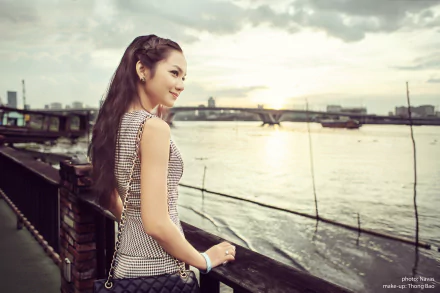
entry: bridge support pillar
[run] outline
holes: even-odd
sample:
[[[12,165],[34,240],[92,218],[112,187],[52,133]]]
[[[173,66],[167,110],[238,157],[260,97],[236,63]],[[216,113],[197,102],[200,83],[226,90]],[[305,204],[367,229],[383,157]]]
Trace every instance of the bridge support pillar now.
[[[273,113],[257,113],[263,122],[261,126],[263,126],[267,124],[270,125],[280,125],[280,119],[282,115],[283,114]]]

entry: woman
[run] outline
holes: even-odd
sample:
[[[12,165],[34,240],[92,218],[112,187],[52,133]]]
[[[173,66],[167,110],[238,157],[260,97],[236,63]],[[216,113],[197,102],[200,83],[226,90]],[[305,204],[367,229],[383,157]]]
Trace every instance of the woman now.
[[[172,107],[179,95],[183,91],[186,72],[186,61],[180,46],[175,42],[152,35],[138,37],[128,46],[114,75],[94,126],[91,148],[95,190],[100,204],[120,220],[125,195],[135,153],[137,136],[142,122],[144,125],[141,134],[138,156],[135,160],[133,176],[127,205],[125,225],[115,263],[114,278],[130,278],[178,272],[174,258],[199,269],[204,274],[212,268],[235,259],[235,247],[227,242],[220,243],[201,254],[185,239],[177,212],[178,184],[183,172],[183,163],[178,149],[170,138],[170,126],[162,119],[163,107]],[[157,114],[151,114],[155,108]]]

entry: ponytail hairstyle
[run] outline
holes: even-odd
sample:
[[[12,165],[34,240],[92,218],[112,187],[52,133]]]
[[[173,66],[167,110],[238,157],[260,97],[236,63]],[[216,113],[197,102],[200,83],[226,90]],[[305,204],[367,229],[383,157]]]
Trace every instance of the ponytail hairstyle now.
[[[148,35],[135,38],[125,51],[119,65],[116,70],[111,80],[106,94],[99,111],[93,130],[91,144],[89,148],[93,169],[92,175],[93,181],[93,187],[97,201],[102,207],[108,209],[111,203],[111,197],[117,185],[115,174],[115,162],[117,135],[122,116],[128,111],[131,104],[140,98],[137,91],[137,85],[140,81],[136,69],[136,64],[139,61],[151,71],[151,79],[155,75],[157,63],[167,58],[173,50],[182,52],[181,47],[176,43],[168,39],[161,38],[155,35]],[[156,112],[157,117],[163,118],[166,111],[162,105],[158,105]]]

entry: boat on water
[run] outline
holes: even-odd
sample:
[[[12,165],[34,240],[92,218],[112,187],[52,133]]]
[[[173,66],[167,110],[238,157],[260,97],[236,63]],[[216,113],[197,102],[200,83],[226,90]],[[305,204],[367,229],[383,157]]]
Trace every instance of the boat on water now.
[[[357,129],[361,127],[361,123],[359,121],[352,119],[330,119],[326,120],[321,120],[321,123],[322,127],[335,128],[336,128]]]
[[[89,133],[90,127],[88,123],[90,115],[82,113],[69,113],[65,114],[19,109],[0,106],[0,145],[6,143],[20,143],[41,142],[39,143],[54,141],[62,137],[64,137],[75,140]]]

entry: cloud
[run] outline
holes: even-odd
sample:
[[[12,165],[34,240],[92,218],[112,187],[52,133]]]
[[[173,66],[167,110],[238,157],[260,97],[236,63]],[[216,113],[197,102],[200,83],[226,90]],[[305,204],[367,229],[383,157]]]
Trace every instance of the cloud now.
[[[39,17],[36,12],[34,8],[24,1],[19,2],[17,1],[1,1],[2,8],[0,11],[0,19],[3,23],[8,22],[17,24],[20,23],[33,23],[39,20]]]
[[[405,66],[396,66],[393,68],[400,70],[423,70],[440,69],[440,51],[431,55],[414,59],[412,63],[415,65]]]
[[[299,0],[291,3],[290,7],[293,11],[292,16],[298,23],[306,27],[311,27],[320,30],[325,31],[328,35],[336,37],[348,42],[358,41],[364,38],[367,33],[392,32],[402,29],[414,29],[418,27],[417,22],[419,13],[424,18],[433,16],[433,11],[427,12],[426,9],[438,5],[437,1],[415,1],[351,0]],[[440,26],[438,22],[439,16],[436,20],[428,21],[424,26]]]
[[[185,85],[185,89],[182,95],[185,105],[194,105],[198,103],[205,102],[211,96],[212,96],[223,101],[226,99],[233,100],[248,99],[248,96],[254,91],[267,89],[267,86],[259,86],[237,87],[215,88],[210,88],[202,83],[192,82]]]
[[[431,78],[426,82],[429,83],[440,83],[440,78]]]
[[[213,92],[216,96],[233,97],[243,97],[249,94],[254,91],[267,89],[269,87],[263,86],[251,86],[249,87],[226,88],[224,89],[214,90]]]
[[[423,27],[440,27],[440,15],[436,15],[431,8],[439,4],[435,1],[331,0],[296,0],[289,4],[285,1],[236,2],[212,0],[184,0],[180,1],[162,0],[144,1],[140,0],[124,1],[111,0],[81,1],[61,1],[55,2],[47,0],[35,1],[25,0],[21,1],[1,0],[2,9],[0,15],[0,30],[3,44],[20,48],[46,46],[75,46],[80,45],[89,49],[118,49],[127,45],[135,36],[153,33],[187,44],[199,41],[199,34],[205,32],[215,35],[232,35],[242,30],[245,25],[259,26],[265,24],[293,34],[303,29],[311,29],[325,32],[329,35],[347,42],[360,41],[367,33],[390,32],[402,29],[417,29]]]
[[[426,75],[422,70],[434,70],[440,67],[439,53],[431,33],[440,32],[440,7],[438,1],[346,0],[130,0],[59,1],[46,0],[0,0],[0,34],[2,38],[0,49],[0,64],[4,73],[0,82],[0,90],[20,89],[20,79],[26,79],[29,100],[35,99],[45,103],[57,99],[73,100],[80,99],[94,99],[102,95],[127,45],[137,36],[153,33],[177,41],[182,47],[192,49],[186,56],[193,56],[184,102],[204,102],[209,96],[220,97],[229,101],[244,101],[260,94],[259,90],[266,87],[233,87],[237,84],[270,84],[269,79],[279,77],[275,73],[266,80],[256,71],[270,65],[268,72],[288,66],[304,70],[305,75],[314,77],[304,77],[304,83],[313,78],[324,80],[338,74],[350,77],[354,71],[347,70],[348,66],[356,65],[361,77],[369,65],[384,64],[381,52],[387,49],[382,41],[384,36],[398,50],[400,34],[390,34],[397,31],[401,32],[420,31],[425,37],[417,36],[419,48],[417,54],[427,54],[425,58],[412,59],[411,55],[414,48],[399,53],[400,58],[385,60],[393,63],[403,76],[407,74],[404,70],[420,70],[421,80],[426,81]],[[331,76],[322,76],[318,68],[326,65],[333,70]],[[241,76],[231,82],[231,77],[238,72],[246,74],[246,81],[238,83]],[[322,32],[332,38],[346,43],[328,41]],[[270,89],[279,88],[282,84],[274,82]],[[281,55],[279,47],[290,48]],[[427,89],[437,85],[424,83]],[[227,88],[218,88],[219,81]],[[321,32],[318,36],[309,31]],[[302,42],[293,44],[292,39]],[[371,45],[375,39],[380,43]],[[211,81],[217,85],[210,88]],[[410,61],[401,64],[402,59]],[[366,39],[371,34],[378,35]],[[360,44],[350,44],[363,40]],[[73,75],[77,80],[70,80]],[[293,71],[292,80],[296,77]],[[312,66],[306,67],[311,62]]]

